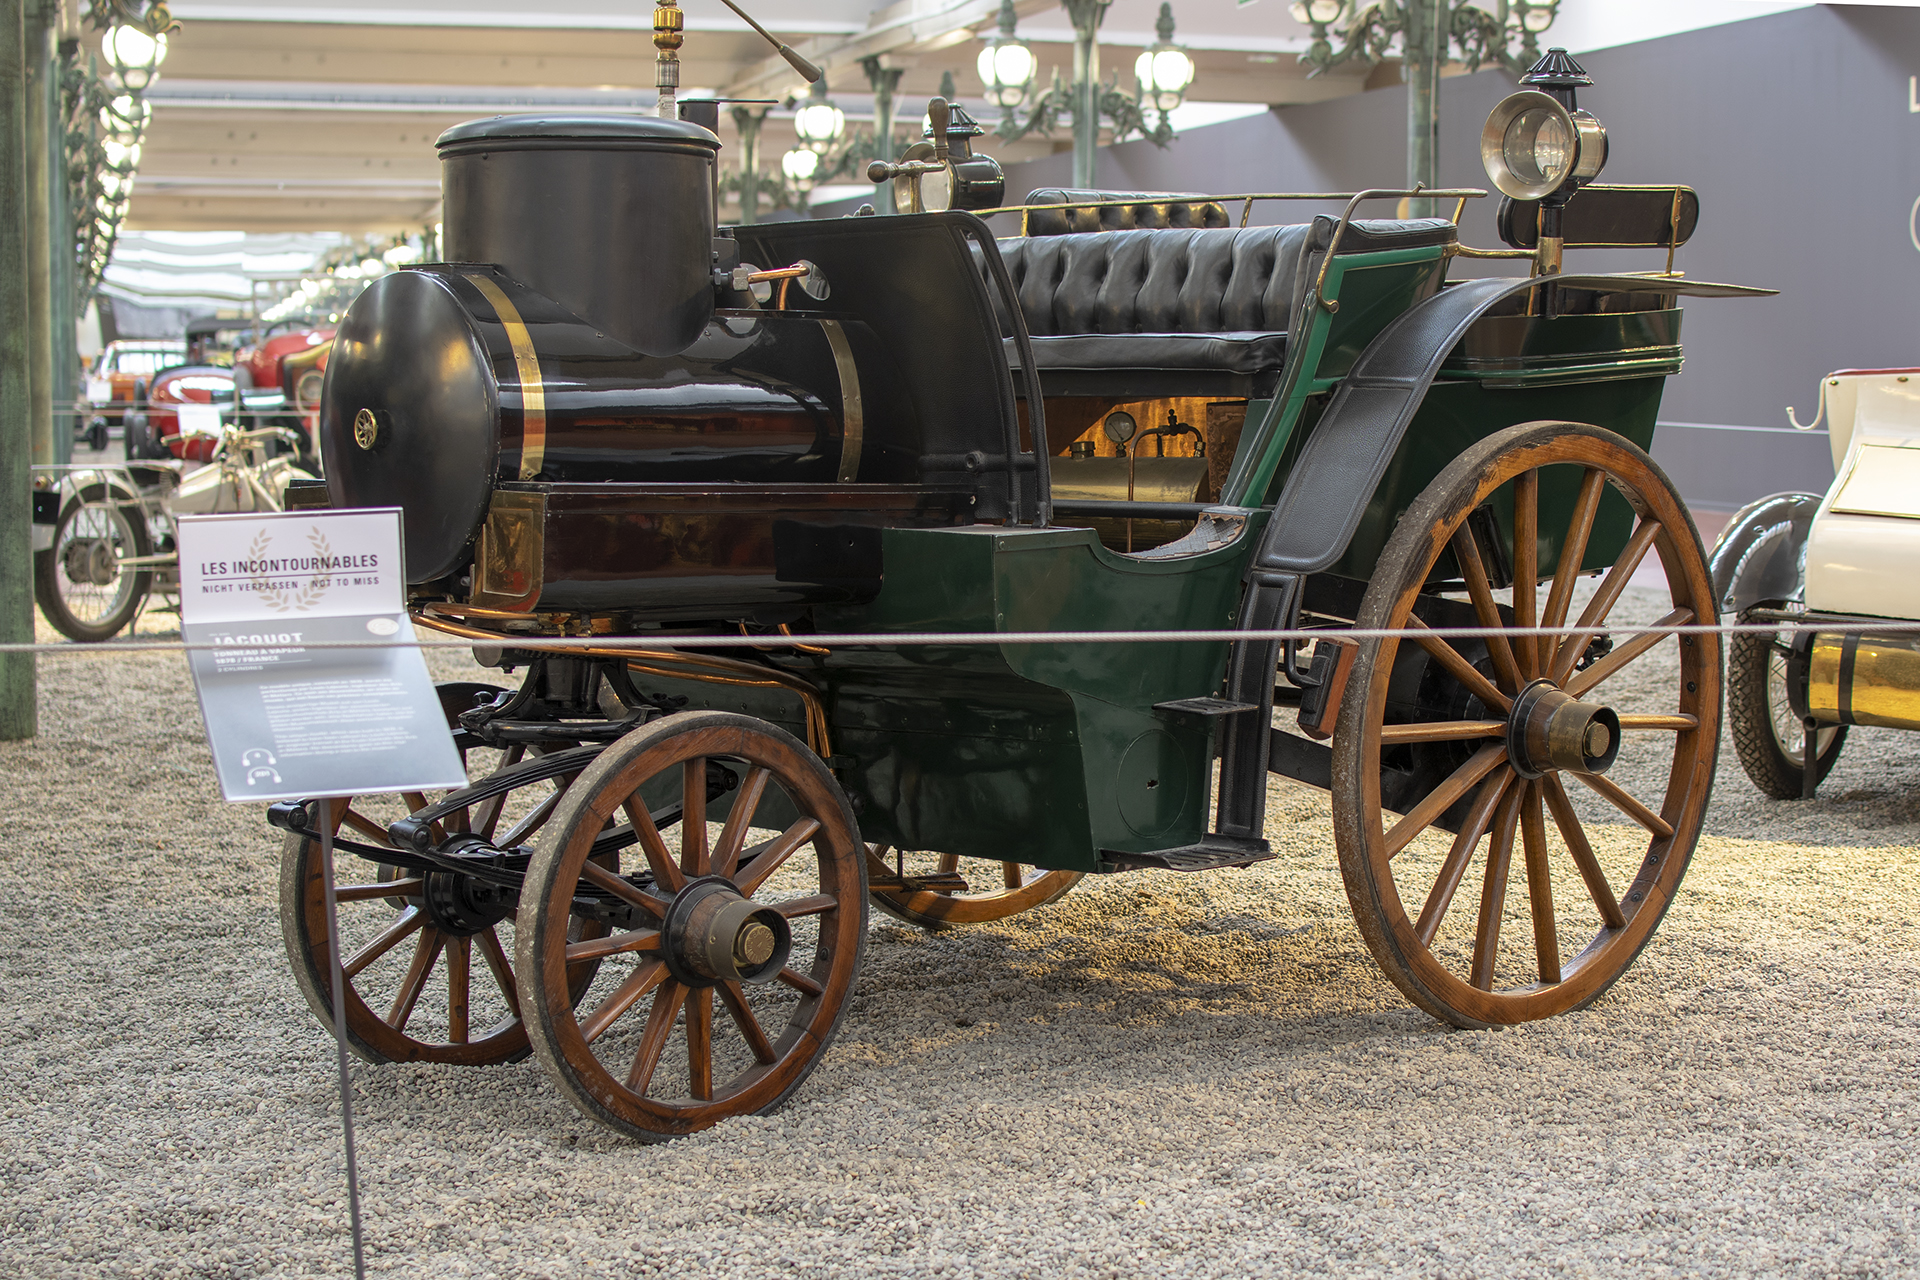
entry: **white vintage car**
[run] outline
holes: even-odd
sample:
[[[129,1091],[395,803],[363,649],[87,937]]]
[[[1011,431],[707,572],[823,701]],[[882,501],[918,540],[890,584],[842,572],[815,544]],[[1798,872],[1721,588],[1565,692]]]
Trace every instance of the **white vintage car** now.
[[[1850,724],[1920,729],[1920,630],[1886,629],[1885,622],[1920,620],[1920,369],[1845,369],[1823,377],[1814,422],[1792,425],[1809,430],[1827,422],[1836,474],[1827,494],[1783,493],[1760,499],[1733,516],[1709,559],[1721,610],[1749,623],[1780,622],[1796,629],[1735,636],[1729,646],[1728,719],[1743,768],[1762,791],[1778,798],[1809,797],[1836,761]],[[1810,734],[1815,742],[1811,761],[1805,746]],[[1798,630],[1809,623],[1834,629]]]

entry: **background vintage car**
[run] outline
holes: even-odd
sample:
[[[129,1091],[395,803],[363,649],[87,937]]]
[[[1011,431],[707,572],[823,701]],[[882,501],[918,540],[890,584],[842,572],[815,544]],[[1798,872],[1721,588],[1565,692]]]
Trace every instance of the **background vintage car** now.
[[[95,450],[105,449],[107,428],[122,425],[126,413],[138,404],[144,385],[160,370],[180,363],[185,357],[184,341],[161,339],[123,339],[110,342],[89,369],[75,426]]]
[[[145,403],[139,411],[128,413],[127,450],[129,458],[176,458],[198,462],[209,461],[218,439],[218,413],[232,411],[236,396],[233,370],[212,365],[183,365],[161,371],[149,386]]]

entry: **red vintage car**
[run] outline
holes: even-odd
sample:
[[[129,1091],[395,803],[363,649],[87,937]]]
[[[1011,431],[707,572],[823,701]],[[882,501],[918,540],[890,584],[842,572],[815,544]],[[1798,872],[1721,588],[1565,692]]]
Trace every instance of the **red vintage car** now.
[[[236,403],[235,377],[232,369],[208,365],[184,365],[165,370],[153,377],[143,409],[127,414],[127,449],[129,457],[158,458],[173,457],[196,462],[209,461],[218,442],[221,416],[233,414]]]

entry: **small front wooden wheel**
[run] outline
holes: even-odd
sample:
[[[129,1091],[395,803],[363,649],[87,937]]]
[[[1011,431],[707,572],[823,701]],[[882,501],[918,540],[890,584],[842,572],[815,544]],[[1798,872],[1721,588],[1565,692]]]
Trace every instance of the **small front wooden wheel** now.
[[[1583,569],[1606,571],[1566,636],[1494,635],[1487,641],[1363,638],[1337,725],[1333,777],[1336,838],[1343,878],[1362,934],[1386,973],[1413,1003],[1460,1027],[1511,1024],[1582,1007],[1599,997],[1636,958],[1665,914],[1690,860],[1708,802],[1720,733],[1720,647],[1716,634],[1674,635],[1673,628],[1715,620],[1714,598],[1698,534],[1671,483],[1644,452],[1615,434],[1591,426],[1550,422],[1519,425],[1489,437],[1454,460],[1404,514],[1379,560],[1355,623],[1359,629],[1423,629],[1436,614],[1435,594],[1469,598],[1480,626],[1504,629],[1565,626]],[[1647,552],[1658,551],[1672,604],[1649,632],[1611,634],[1608,619]],[[1572,786],[1591,792],[1622,822],[1645,830],[1644,844],[1606,838],[1596,851],[1568,794]],[[1645,803],[1608,775],[1624,740],[1631,755],[1665,773],[1665,794]],[[1616,713],[1604,699],[1630,683],[1661,705]],[[1589,545],[1620,545],[1611,565],[1593,565]],[[1547,585],[1513,588],[1510,607],[1498,601],[1493,581]]]
[[[532,862],[523,894],[518,956],[522,1008],[527,1011],[535,1054],[569,1098],[590,1117],[645,1141],[700,1131],[727,1117],[768,1112],[789,1097],[823,1056],[847,1010],[865,939],[867,890],[863,846],[845,797],[818,757],[789,734],[749,716],[685,711],[658,719],[610,745],[570,789]],[[612,928],[606,938],[571,943],[563,925],[577,903],[600,911]],[[597,841],[636,844],[631,875],[606,874],[589,861]],[[599,960],[599,976],[577,1013],[567,991],[570,965]],[[717,828],[706,821],[709,805],[730,794],[731,809]]]
[[[379,859],[379,851],[394,851],[387,825],[429,804],[425,794],[356,796],[330,801],[335,837],[360,849],[336,843],[334,860],[348,1043],[357,1055],[371,1062],[412,1061],[481,1066],[523,1058],[528,1050],[512,963],[516,909],[514,892],[445,873],[405,870]],[[283,935],[297,984],[320,1023],[331,1031],[334,1018],[321,842],[314,833],[290,833],[284,842],[280,884]],[[568,780],[564,778],[523,786],[448,816],[449,829],[474,832],[507,847],[531,840],[549,819]],[[526,749],[517,745],[498,752],[457,736],[470,772],[475,778],[519,762]],[[460,684],[439,686],[450,718],[482,691],[501,692],[491,686]],[[598,921],[576,920],[572,927],[579,938],[605,929]]]
[[[868,846],[868,873],[873,903],[891,917],[931,930],[1003,919],[1059,900],[1081,880],[1084,873],[1041,869],[1030,864],[961,858],[953,854],[903,853],[887,845]]]

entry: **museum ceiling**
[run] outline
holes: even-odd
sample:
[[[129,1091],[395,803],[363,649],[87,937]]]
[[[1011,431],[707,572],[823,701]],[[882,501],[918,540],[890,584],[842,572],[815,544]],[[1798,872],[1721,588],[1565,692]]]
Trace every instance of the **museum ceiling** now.
[[[183,21],[151,96],[155,109],[128,226],[141,229],[333,230],[359,234],[416,229],[436,216],[440,178],[432,139],[459,120],[511,110],[636,110],[653,102],[649,8],[581,0],[536,13],[517,4],[418,0],[396,6],[185,2],[175,9]],[[766,0],[753,10],[775,33],[826,68],[833,98],[854,127],[871,119],[873,101],[859,60],[876,54],[901,70],[902,118],[953,73],[962,99],[991,126],[998,113],[986,105],[974,66],[981,33],[994,30],[995,0],[912,0],[867,12],[858,0]],[[1279,1],[1176,0],[1177,36],[1198,64],[1189,124],[1264,105],[1316,101],[1357,91],[1368,83],[1364,71],[1309,79],[1296,60],[1307,38]],[[785,99],[800,87],[798,77],[714,0],[691,0],[683,55],[682,92],[711,91],[723,96]],[[1102,28],[1101,67],[1130,85],[1133,59],[1152,39],[1158,0],[1116,0]],[[1055,0],[1022,0],[1020,33],[1035,44],[1042,83],[1070,60],[1071,27]],[[794,143],[790,110],[775,106],[761,136],[765,169]],[[1068,145],[1064,133],[994,146],[1006,161],[1030,158]],[[727,163],[738,163],[732,121],[722,119]]]

